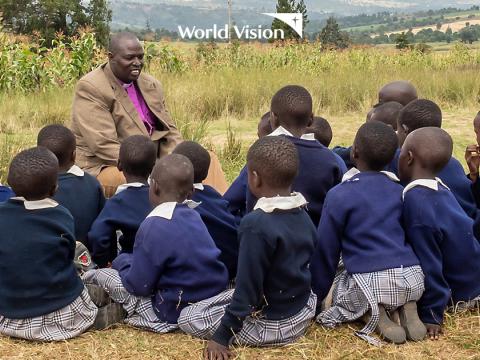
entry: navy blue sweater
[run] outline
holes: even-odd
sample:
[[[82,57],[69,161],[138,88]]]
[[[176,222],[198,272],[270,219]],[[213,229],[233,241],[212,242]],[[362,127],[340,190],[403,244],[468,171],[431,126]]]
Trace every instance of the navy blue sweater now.
[[[149,199],[149,187],[146,185],[141,187],[129,187],[111,198],[106,202],[105,206],[100,214],[93,224],[91,229],[87,236],[92,248],[93,261],[103,268],[117,256],[117,236],[116,231],[120,230],[122,234],[119,240],[122,252],[132,253],[136,234],[140,225],[152,209]]]
[[[255,312],[261,311],[261,318],[276,320],[285,319],[298,313],[306,304],[311,292],[311,276],[308,267],[315,244],[315,228],[305,210],[299,208],[285,211],[276,210],[272,213],[266,213],[258,209],[244,217],[239,228],[239,237],[240,241],[239,260],[235,291],[231,302],[227,308],[220,325],[213,337],[214,341],[223,345],[227,345],[232,337],[241,330],[245,318]]]
[[[57,191],[53,197],[57,202],[69,210],[74,219],[75,225],[75,236],[76,240],[82,242],[91,250],[91,248],[87,242],[87,235],[93,223],[103,208],[105,200],[102,188],[96,178],[87,173],[81,177],[68,173],[63,173],[58,175],[58,187]]]
[[[0,185],[0,202],[4,202],[8,200],[10,198],[16,195],[14,193],[9,187]]]
[[[32,210],[26,210],[22,201],[10,199],[0,205],[0,278],[0,315],[13,319],[23,319],[45,315],[60,309],[73,302],[81,293],[84,287],[75,269],[73,261],[75,248],[74,229],[73,219],[69,211],[61,206],[51,208]]]
[[[120,254],[111,266],[118,270],[123,284],[126,290],[133,295],[143,297],[151,297],[154,311],[159,319],[170,324],[175,324],[182,309],[188,305],[216,295],[225,290],[228,282],[228,276],[226,268],[219,259],[220,253],[197,212],[184,205],[177,205],[175,209],[171,220],[155,216],[146,218],[139,229],[132,254]]]
[[[425,291],[418,304],[420,318],[426,323],[439,324],[443,323],[443,313],[451,298],[455,302],[470,300],[480,295],[480,244],[474,237],[472,230],[473,220],[466,215],[450,191],[439,184],[439,190],[436,191],[423,186],[417,186],[406,192],[404,200],[404,212],[405,230],[408,238],[421,263],[422,268],[425,275]]]
[[[347,273],[364,273],[375,272],[393,268],[412,266],[420,263],[406,240],[402,225],[402,195],[403,187],[390,179],[385,174],[378,172],[362,172],[332,189],[327,196],[318,230],[317,246],[314,253],[311,266],[312,276],[312,287],[320,302],[327,295],[333,281],[341,253]]]
[[[292,186],[292,191],[301,193],[308,201],[307,212],[311,218],[315,226],[318,225],[322,211],[323,203],[326,195],[329,190],[341,181],[343,173],[339,166],[337,159],[330,150],[317,141],[313,141],[301,139],[295,137],[285,136],[288,139],[293,142],[298,151],[299,157],[299,172]],[[257,201],[253,194],[248,189],[246,199],[248,212],[252,211]]]
[[[472,190],[472,183],[467,177],[461,164],[458,160],[452,157],[445,167],[437,175],[450,189],[458,202],[468,216],[478,223],[474,230],[476,235],[480,236],[480,213],[477,209],[476,202]],[[398,175],[398,161],[400,153],[400,149],[398,149],[393,160],[388,169],[390,171]]]
[[[244,166],[241,171],[239,175],[233,182],[225,193],[223,197],[228,203],[228,208],[230,212],[234,215],[238,225],[246,212],[246,196],[248,188],[248,175],[247,168],[248,167]]]
[[[353,146],[347,147],[337,146],[332,149],[332,151],[340,157],[343,161],[345,165],[348,170],[355,166],[355,165],[351,160],[350,155],[352,147]]]
[[[238,258],[238,249],[239,247],[237,235],[237,225],[234,216],[228,210],[228,203],[215,189],[208,185],[204,185],[204,190],[195,190],[191,200],[201,203],[195,209],[200,215],[216,245],[221,252],[220,259],[225,265],[228,271],[230,279],[234,279],[236,275]]]

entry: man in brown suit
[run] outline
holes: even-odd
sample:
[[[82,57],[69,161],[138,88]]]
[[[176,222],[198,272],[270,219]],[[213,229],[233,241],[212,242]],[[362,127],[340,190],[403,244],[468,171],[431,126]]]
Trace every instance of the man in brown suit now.
[[[77,142],[77,165],[97,178],[104,188],[107,196],[112,196],[119,185],[127,182],[117,167],[120,143],[131,135],[144,135],[150,137],[156,144],[158,157],[171,152],[176,145],[182,141],[181,135],[175,126],[166,108],[164,96],[160,82],[151,76],[142,73],[144,51],[137,37],[130,33],[118,33],[111,38],[108,56],[110,61],[87,74],[78,82],[73,103],[71,127]],[[210,183],[221,192],[225,191],[227,184],[217,158],[212,156],[213,165],[210,170]]]

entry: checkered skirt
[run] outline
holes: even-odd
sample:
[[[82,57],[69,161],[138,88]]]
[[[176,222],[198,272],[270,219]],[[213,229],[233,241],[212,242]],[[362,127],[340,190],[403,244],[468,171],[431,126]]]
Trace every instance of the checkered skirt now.
[[[81,294],[70,304],[60,309],[49,314],[32,318],[22,319],[11,319],[0,316],[0,333],[8,336],[39,341],[59,341],[68,339],[79,335],[84,332],[94,324],[98,309],[91,300],[85,287]]]
[[[102,287],[109,295],[114,302],[121,304],[127,313],[127,316],[124,322],[131,326],[159,333],[166,333],[174,330],[178,328],[178,324],[169,324],[160,320],[157,316],[153,309],[151,297],[138,297],[131,294],[125,289],[117,270],[111,269],[101,269],[99,270],[91,270],[85,273],[82,278],[85,284],[94,284]]]
[[[262,346],[284,345],[293,342],[303,335],[314,317],[317,299],[315,294],[311,293],[306,306],[296,314],[288,318],[280,320],[269,320],[253,316],[249,316],[244,320],[242,328],[240,332],[232,337],[232,342],[239,345]],[[180,329],[193,336],[205,339],[210,339],[218,328],[227,307],[231,302],[234,291],[234,288],[223,292],[216,296],[191,305],[183,309],[181,313],[178,321]]]
[[[371,318],[364,328],[356,333],[360,337],[374,344],[378,344],[378,341],[369,336],[377,327],[379,319],[378,303],[382,305],[389,311],[399,307],[410,301],[418,301],[424,292],[424,275],[420,266],[412,266],[384,270],[379,272],[350,274],[345,270],[336,276],[335,281],[336,285],[333,291],[333,306],[318,315],[317,322],[327,327],[334,327],[339,324],[357,320],[371,310]]]

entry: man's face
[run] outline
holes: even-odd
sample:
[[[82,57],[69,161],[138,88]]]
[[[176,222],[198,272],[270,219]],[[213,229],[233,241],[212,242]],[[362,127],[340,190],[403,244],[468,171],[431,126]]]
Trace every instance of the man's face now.
[[[130,83],[138,79],[144,64],[143,57],[144,59],[144,52],[140,42],[136,39],[125,39],[120,42],[116,48],[114,53],[109,53],[109,62],[113,73],[118,79],[125,83]]]

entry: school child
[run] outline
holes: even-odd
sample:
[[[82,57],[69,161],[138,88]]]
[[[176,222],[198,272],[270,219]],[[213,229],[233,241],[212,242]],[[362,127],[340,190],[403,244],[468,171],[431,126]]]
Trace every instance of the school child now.
[[[210,157],[209,152],[198,143],[191,141],[184,141],[175,148],[173,153],[182,155],[188,158],[192,163],[194,170],[194,191],[191,199],[199,204],[194,208],[200,215],[216,245],[221,252],[220,259],[225,265],[229,274],[229,279],[234,279],[237,271],[238,250],[239,246],[237,236],[237,226],[235,218],[228,210],[228,203],[215,189],[208,185],[202,183],[205,179],[207,175],[210,163]]]
[[[327,196],[318,230],[317,245],[311,262],[312,280],[312,287],[320,301],[326,297],[335,278],[332,307],[322,312],[317,318],[318,322],[329,327],[369,316],[369,320],[363,329],[355,333],[360,337],[374,344],[379,342],[370,335],[375,329],[383,339],[396,343],[404,343],[407,338],[411,340],[423,340],[427,330],[418,318],[416,304],[424,290],[424,278],[419,262],[412,249],[406,242],[402,224],[402,187],[395,176],[381,172],[394,156],[397,145],[397,138],[391,126],[371,120],[360,127],[355,138],[352,153],[358,172],[331,190]],[[385,312],[399,309],[401,326],[391,321]],[[345,269],[335,277],[341,254]]]
[[[469,169],[468,177],[472,183],[472,190],[475,200],[478,209],[480,207],[480,183],[479,178],[480,156],[480,110],[474,119],[473,124],[477,142],[476,144],[467,146],[465,154],[465,159]]]
[[[394,81],[387,84],[380,89],[378,96],[378,100],[379,104],[386,103],[392,101],[398,102],[403,106],[405,106],[411,102],[418,99],[418,96],[416,88],[410,82],[406,81]]]
[[[87,235],[94,221],[97,217],[105,204],[105,200],[102,187],[95,177],[90,175],[75,165],[76,143],[75,137],[69,129],[61,125],[48,125],[40,130],[37,139],[37,145],[46,147],[55,154],[59,162],[58,187],[53,199],[69,210],[74,219],[75,225],[75,238],[89,248],[91,248],[87,242]]]
[[[438,339],[443,321],[444,312],[448,304],[467,303],[474,304],[473,300],[480,300],[480,244],[472,233],[473,220],[467,216],[458,203],[450,190],[437,176],[450,159],[453,147],[452,139],[444,130],[434,127],[425,127],[409,133],[403,145],[399,160],[399,170],[401,179],[408,184],[403,191],[404,205],[404,220],[406,235],[420,261],[425,277],[425,291],[418,303],[418,309],[421,320],[425,323],[430,339]]]
[[[467,215],[473,219],[475,223],[474,231],[477,238],[480,238],[480,212],[477,207],[471,187],[471,182],[465,174],[463,167],[459,161],[452,156],[445,167],[439,171],[438,176],[449,188]],[[438,105],[429,100],[420,99],[411,102],[400,111],[398,119],[397,133],[400,147],[402,146],[407,135],[414,130],[425,127],[436,127],[441,128],[442,122],[442,113]],[[388,169],[398,175],[398,161],[400,153],[400,149],[398,149],[393,160]]]
[[[259,199],[254,210],[243,218],[239,230],[240,245],[237,276],[235,288],[185,308],[180,315],[179,322],[180,329],[192,335],[210,340],[205,351],[205,359],[228,359],[230,354],[228,348],[230,344],[261,346],[274,345],[281,345],[293,342],[303,335],[315,313],[316,297],[310,290],[311,279],[309,264],[315,243],[315,228],[305,209],[307,202],[300,193],[292,193],[292,185],[296,176],[300,162],[296,148],[293,143],[284,136],[260,138],[250,149],[247,156],[248,184],[251,192]]]
[[[5,186],[0,183],[0,203],[3,202],[7,201],[7,200],[15,195],[9,186]]]
[[[88,234],[88,238],[92,248],[92,256],[95,263],[100,267],[106,267],[114,260],[118,252],[117,238],[122,253],[132,253],[137,231],[140,225],[152,209],[149,199],[149,190],[148,179],[156,160],[156,151],[155,146],[149,138],[141,135],[134,135],[126,139],[120,146],[118,168],[126,178],[127,183],[119,186],[114,196],[107,201],[103,210],[93,224]]]
[[[177,320],[181,310],[189,304],[197,302],[218,294],[226,288],[228,281],[228,274],[224,265],[219,259],[220,253],[197,212],[189,207],[196,205],[186,200],[192,195],[194,174],[191,162],[183,155],[173,154],[159,159],[151,174],[150,197],[154,209],[141,224],[136,237],[133,253],[122,253],[113,261],[111,269],[91,270],[84,275],[84,282],[102,286],[114,302],[122,304],[127,314],[125,322],[130,325],[159,333],[169,332],[177,328]]]
[[[313,133],[315,139],[323,145],[328,148],[331,142],[333,137],[333,133],[331,127],[329,123],[325,118],[321,117],[314,117],[310,126],[306,128],[305,132],[306,134]],[[345,163],[342,158],[334,152],[333,153],[336,158],[341,171],[342,175],[348,170]]]
[[[68,339],[81,334],[93,325],[97,314],[97,308],[91,300],[87,291],[76,272],[73,261],[75,249],[74,221],[69,211],[51,199],[57,186],[58,161],[54,154],[43,146],[19,152],[12,161],[9,169],[8,182],[17,196],[0,205],[0,225],[2,229],[0,236],[0,261],[2,274],[0,278],[0,333],[9,336],[38,341],[58,341]]]
[[[228,203],[229,210],[235,217],[237,225],[246,213],[247,193],[247,170],[245,165],[240,172],[238,177],[233,182],[223,196]],[[257,127],[257,131],[258,139],[269,135],[273,131],[270,124],[270,110],[261,117]]]

